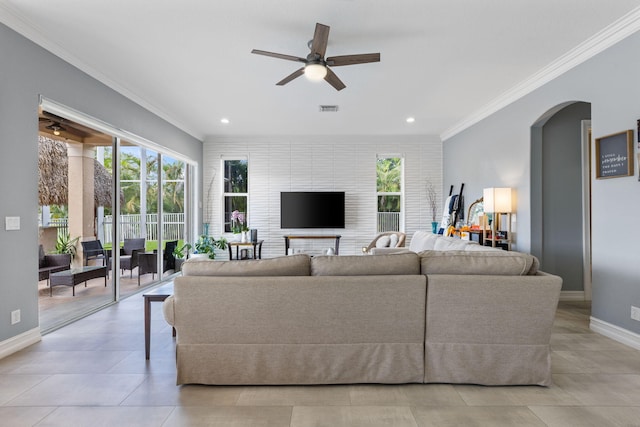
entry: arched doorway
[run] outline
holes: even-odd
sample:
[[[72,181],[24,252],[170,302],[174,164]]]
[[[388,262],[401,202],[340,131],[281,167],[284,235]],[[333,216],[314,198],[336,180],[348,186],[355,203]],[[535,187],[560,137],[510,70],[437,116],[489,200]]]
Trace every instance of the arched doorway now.
[[[562,299],[591,300],[590,273],[590,211],[589,164],[591,104],[584,102],[567,102],[550,109],[535,122],[531,129],[531,201],[532,237],[531,252],[539,258],[544,271],[563,277]]]

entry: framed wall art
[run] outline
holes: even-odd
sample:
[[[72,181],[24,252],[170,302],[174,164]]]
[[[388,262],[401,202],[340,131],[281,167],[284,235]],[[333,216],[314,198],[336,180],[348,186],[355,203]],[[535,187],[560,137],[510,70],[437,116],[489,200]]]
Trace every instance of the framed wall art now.
[[[624,131],[595,139],[596,173],[597,179],[633,176],[634,172],[633,141],[633,130]]]

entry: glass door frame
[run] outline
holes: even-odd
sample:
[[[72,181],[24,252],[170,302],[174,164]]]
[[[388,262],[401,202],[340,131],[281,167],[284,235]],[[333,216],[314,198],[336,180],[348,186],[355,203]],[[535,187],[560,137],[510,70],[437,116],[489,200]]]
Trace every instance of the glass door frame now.
[[[161,194],[162,184],[161,169],[163,155],[181,161],[185,164],[185,199],[184,203],[185,211],[184,241],[191,241],[197,231],[195,227],[197,212],[197,184],[194,178],[197,174],[197,162],[179,153],[130,132],[126,131],[40,95],[39,104],[42,109],[101,132],[112,137],[112,175],[114,179],[114,189],[112,203],[112,211],[115,219],[120,212],[121,206],[119,194],[121,190],[120,179],[120,151],[123,140],[154,151],[157,153],[159,169],[158,178],[159,195],[158,200],[158,235],[159,247],[161,245],[163,233],[162,224],[162,199]],[[118,244],[121,230],[119,222],[114,219],[112,230],[112,241],[115,245],[112,250],[112,263],[111,276],[113,280],[113,293],[111,302],[100,306],[98,309],[121,300],[119,274],[113,273],[119,271],[120,263],[119,251],[114,250]],[[161,271],[161,266],[158,270],[158,283],[167,277]],[[158,250],[157,265],[162,266],[161,250]]]

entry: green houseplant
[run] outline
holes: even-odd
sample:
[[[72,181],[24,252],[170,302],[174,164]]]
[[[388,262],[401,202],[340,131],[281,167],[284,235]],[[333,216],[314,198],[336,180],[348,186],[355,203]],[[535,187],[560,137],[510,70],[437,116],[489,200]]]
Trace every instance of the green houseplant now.
[[[176,246],[173,252],[173,255],[178,259],[184,259],[188,257],[189,251],[190,250],[192,249],[192,245],[188,243],[185,243],[184,245],[180,247]]]
[[[204,255],[209,259],[215,259],[215,250],[219,248],[223,250],[227,248],[227,240],[224,238],[217,239],[203,233],[193,245],[187,243],[181,247],[174,250],[174,254],[177,258],[181,259],[188,255],[189,250],[193,248],[194,250],[193,255]]]
[[[71,239],[69,233],[64,234],[59,234],[57,238],[55,247],[51,254],[70,254],[72,259],[75,258],[77,251],[76,245],[80,238],[78,237]]]

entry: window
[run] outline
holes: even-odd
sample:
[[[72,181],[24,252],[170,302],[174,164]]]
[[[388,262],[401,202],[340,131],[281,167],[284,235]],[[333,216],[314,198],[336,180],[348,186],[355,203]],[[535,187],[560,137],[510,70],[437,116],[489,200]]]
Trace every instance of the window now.
[[[395,156],[383,156],[379,155],[377,158],[376,168],[377,184],[377,232],[396,231],[401,231],[403,225],[402,210],[403,201],[402,197],[403,185],[403,161],[401,157]]]
[[[224,180],[223,185],[224,227],[224,232],[231,232],[231,220],[232,212],[236,210],[243,214],[246,222],[248,219],[247,215],[248,209],[248,159],[226,159],[221,162],[223,162]]]

